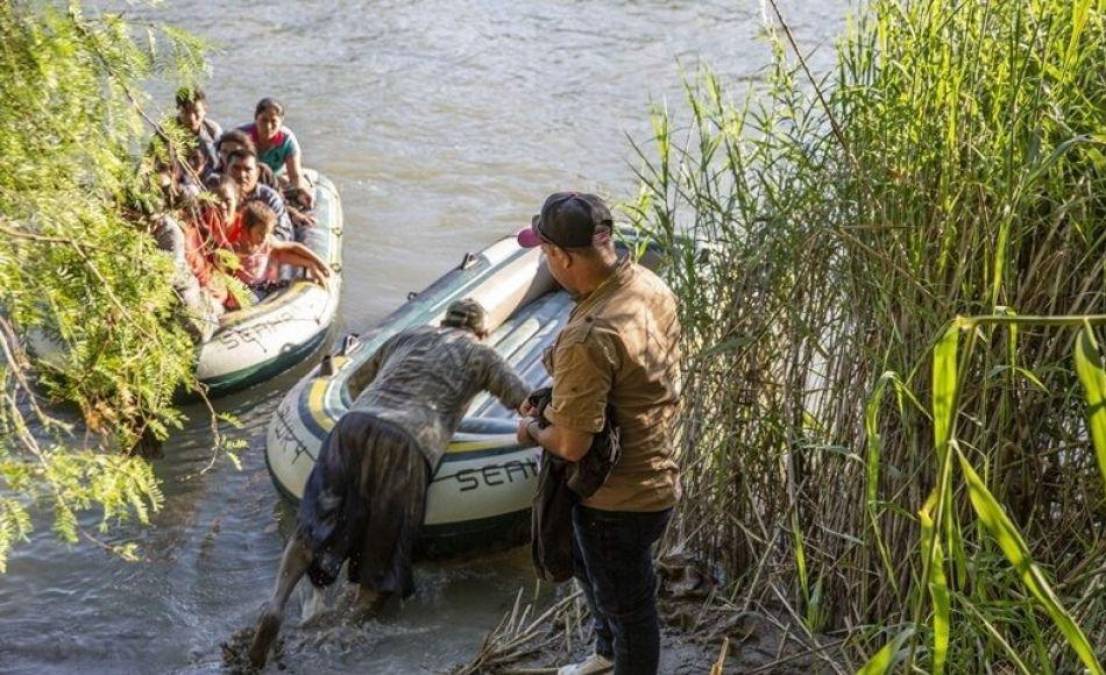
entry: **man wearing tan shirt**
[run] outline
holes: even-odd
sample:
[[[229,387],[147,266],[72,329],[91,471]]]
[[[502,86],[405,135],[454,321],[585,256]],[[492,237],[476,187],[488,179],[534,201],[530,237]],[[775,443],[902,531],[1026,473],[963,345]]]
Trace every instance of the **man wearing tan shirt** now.
[[[576,297],[577,305],[545,360],[553,379],[552,400],[544,415],[550,424],[543,429],[532,416],[521,420],[518,431],[520,444],[537,443],[546,451],[572,462],[587,454],[594,435],[602,431],[606,407],[610,403],[621,434],[622,456],[601,488],[573,509],[575,575],[586,594],[594,618],[597,638],[596,653],[585,662],[561,668],[561,674],[605,673],[613,668],[616,674],[656,673],[659,659],[659,629],[655,598],[656,586],[651,547],[662,535],[680,494],[679,475],[674,458],[673,426],[679,403],[678,380],[680,330],[675,298],[666,284],[650,271],[616,254],[612,239],[613,222],[608,208],[595,195],[571,192],[551,194],[529,228],[519,233],[519,244],[528,247],[541,246],[555,280]]]

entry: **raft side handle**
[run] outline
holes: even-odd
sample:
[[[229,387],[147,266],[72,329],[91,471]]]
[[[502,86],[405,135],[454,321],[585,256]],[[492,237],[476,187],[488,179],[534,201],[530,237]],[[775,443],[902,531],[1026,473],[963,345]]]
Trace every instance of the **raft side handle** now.
[[[319,369],[319,377],[331,377],[335,374],[335,370],[332,358],[329,353],[322,358]]]
[[[466,252],[459,267],[462,270],[467,269],[472,266],[478,261],[479,257],[477,254],[470,252]]]
[[[351,333],[344,336],[341,347],[338,352],[338,355],[343,356],[347,356],[352,349],[359,344],[360,340],[356,333]]]

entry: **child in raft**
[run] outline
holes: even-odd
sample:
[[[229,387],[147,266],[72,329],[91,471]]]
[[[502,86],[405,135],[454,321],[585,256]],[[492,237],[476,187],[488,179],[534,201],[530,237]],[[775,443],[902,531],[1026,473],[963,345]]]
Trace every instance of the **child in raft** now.
[[[197,224],[200,232],[204,238],[208,256],[212,263],[216,262],[216,250],[221,249],[232,250],[239,233],[241,216],[238,211],[238,187],[233,179],[226,175],[215,175],[213,180],[209,181],[208,190],[211,197],[199,210]]]
[[[234,275],[252,291],[256,301],[261,301],[277,278],[276,276],[281,264],[285,264],[305,269],[307,277],[325,286],[330,271],[325,262],[304,245],[297,242],[279,241],[273,238],[272,233],[277,221],[276,213],[262,201],[250,200],[245,203],[240,214],[240,228],[234,242],[234,248],[239,260],[239,266]]]

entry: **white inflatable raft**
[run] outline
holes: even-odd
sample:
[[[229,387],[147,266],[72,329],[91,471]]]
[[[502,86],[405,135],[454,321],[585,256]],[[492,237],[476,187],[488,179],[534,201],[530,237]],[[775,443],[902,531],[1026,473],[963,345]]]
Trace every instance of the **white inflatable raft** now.
[[[325,436],[352,403],[346,382],[388,337],[405,328],[439,322],[449,302],[464,297],[476,298],[488,312],[491,326],[497,326],[487,339],[533,389],[547,384],[549,379],[540,360],[544,349],[551,344],[568,317],[572,304],[570,297],[556,286],[536,249],[521,249],[513,237],[501,240],[477,254],[467,254],[461,265],[443,276],[366,333],[346,336],[335,353],[324,357],[323,362],[289,391],[272,417],[267,432],[266,461],[277,490],[295,503],[299,500]],[[446,553],[489,543],[519,541],[529,536],[529,510],[536,488],[540,450],[535,447],[520,447],[516,442],[516,412],[504,409],[495,399],[483,393],[473,402],[429,486],[421,545],[424,551]]]

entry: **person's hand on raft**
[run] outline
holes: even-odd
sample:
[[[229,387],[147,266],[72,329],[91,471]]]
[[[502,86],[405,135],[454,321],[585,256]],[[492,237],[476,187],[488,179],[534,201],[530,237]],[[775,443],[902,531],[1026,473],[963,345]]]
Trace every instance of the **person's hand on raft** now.
[[[309,210],[313,208],[315,203],[314,192],[308,184],[305,183],[298,188],[297,200],[303,208]]]
[[[287,210],[290,220],[295,228],[300,229],[310,227],[314,227],[317,223],[316,219],[311,215],[303,212],[293,207],[288,207]]]
[[[314,282],[325,288],[329,288],[329,281],[331,272],[329,268],[325,266],[313,266],[308,268],[308,278]]]
[[[536,417],[525,416],[519,420],[516,432],[516,441],[521,446],[532,446],[537,444],[537,441],[530,432],[530,425],[536,422]]]

